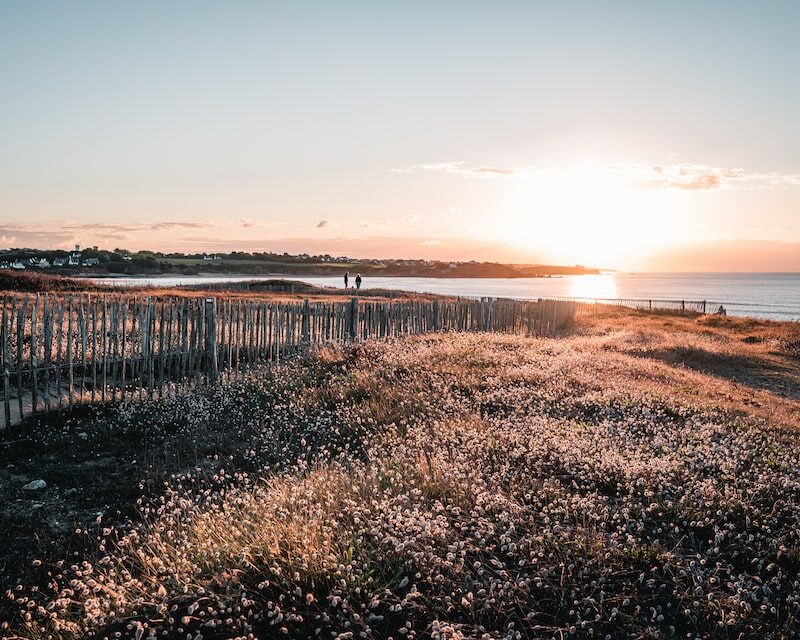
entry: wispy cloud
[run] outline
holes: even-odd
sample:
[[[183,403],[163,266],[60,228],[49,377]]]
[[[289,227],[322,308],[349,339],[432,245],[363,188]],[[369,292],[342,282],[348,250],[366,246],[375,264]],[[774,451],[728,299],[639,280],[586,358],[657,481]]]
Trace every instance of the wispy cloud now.
[[[368,228],[375,229],[397,227],[402,227],[415,224],[419,222],[423,219],[421,215],[411,214],[403,218],[386,218],[381,220],[371,221],[362,220],[357,223],[360,228]]]
[[[392,168],[391,172],[400,173],[431,172],[442,172],[477,177],[488,177],[509,176],[518,173],[521,169],[500,167],[487,165],[477,166],[466,166],[465,162],[461,161],[455,162],[425,163],[412,165],[406,168]]]
[[[749,171],[742,168],[728,168],[696,163],[655,164],[639,163],[616,163],[596,167],[596,170],[609,170],[613,177],[641,187],[675,189],[690,191],[704,191],[733,188],[775,188],[800,186],[800,174],[789,174],[772,171]],[[406,168],[395,168],[390,171],[398,173],[436,172],[475,177],[505,177],[531,175],[547,180],[549,176],[563,174],[563,169],[536,169],[530,166],[509,168],[488,165],[468,166],[462,161],[456,162],[426,163],[412,165]]]
[[[61,230],[55,227],[46,227],[34,225],[24,225],[12,224],[0,226],[0,243],[3,247],[45,246],[64,247],[76,242],[78,237],[74,232]]]
[[[67,247],[77,242],[85,242],[92,239],[117,242],[131,240],[134,235],[179,230],[193,230],[226,227],[231,225],[222,221],[208,220],[193,222],[171,221],[161,221],[130,223],[82,222],[55,218],[44,223],[26,224],[13,223],[0,226],[0,244],[7,246],[17,245],[22,246],[46,246]]]
[[[122,233],[163,231],[181,229],[202,229],[218,227],[223,225],[222,221],[208,220],[195,222],[171,221],[162,221],[131,223],[106,223],[98,222],[82,223],[70,220],[58,220],[50,220],[46,225],[16,225],[24,229],[39,229],[47,227],[57,227],[63,230],[90,232]]]
[[[330,223],[329,222],[328,220],[322,219],[316,224],[316,228],[323,228],[328,227]]]
[[[245,217],[240,219],[239,224],[242,228],[271,228],[285,226],[285,221],[271,220],[256,219]]]
[[[800,186],[800,174],[786,174],[775,172],[760,172],[748,171],[742,168],[725,168],[693,163],[681,163],[668,165],[626,164],[609,165],[610,169],[618,173],[625,179],[641,186],[656,188],[668,188],[694,191],[713,190],[727,188],[767,188]]]

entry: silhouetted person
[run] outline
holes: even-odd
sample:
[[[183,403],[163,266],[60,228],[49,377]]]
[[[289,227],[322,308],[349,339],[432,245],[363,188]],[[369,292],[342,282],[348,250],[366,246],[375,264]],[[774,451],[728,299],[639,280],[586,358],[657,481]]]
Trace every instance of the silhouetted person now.
[[[344,277],[344,287],[347,289],[349,285],[349,272],[345,272]]]
[[[360,289],[361,284],[362,280],[360,273],[356,274],[355,283],[357,289]]]

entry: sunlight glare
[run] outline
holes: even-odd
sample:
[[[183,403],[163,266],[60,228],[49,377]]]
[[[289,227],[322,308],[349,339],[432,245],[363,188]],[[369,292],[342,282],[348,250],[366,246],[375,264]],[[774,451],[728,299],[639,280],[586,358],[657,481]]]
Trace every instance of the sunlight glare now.
[[[605,274],[572,276],[567,295],[570,297],[590,299],[610,299],[619,297],[615,274]]]
[[[557,170],[534,171],[514,182],[506,196],[505,217],[493,225],[492,234],[516,246],[541,251],[544,258],[560,264],[579,264],[604,268],[619,268],[631,263],[634,259],[678,240],[678,229],[686,230],[686,225],[676,225],[676,218],[681,215],[674,195],[657,190],[641,188],[627,183],[609,167],[582,166]]]

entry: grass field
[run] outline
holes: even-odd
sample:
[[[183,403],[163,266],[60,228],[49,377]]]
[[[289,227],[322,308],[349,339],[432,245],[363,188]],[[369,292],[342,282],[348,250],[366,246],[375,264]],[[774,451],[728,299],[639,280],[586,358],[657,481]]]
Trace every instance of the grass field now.
[[[482,334],[431,336],[327,350],[277,368],[255,372],[251,379],[168,399],[64,419],[63,427],[6,447],[2,481],[2,580],[8,587],[2,605],[6,637],[243,638],[525,638],[796,637],[800,631],[800,443],[800,331],[797,326],[710,317],[692,318],[615,311],[581,320],[570,334],[553,340]],[[20,487],[38,477],[48,486],[34,495]]]

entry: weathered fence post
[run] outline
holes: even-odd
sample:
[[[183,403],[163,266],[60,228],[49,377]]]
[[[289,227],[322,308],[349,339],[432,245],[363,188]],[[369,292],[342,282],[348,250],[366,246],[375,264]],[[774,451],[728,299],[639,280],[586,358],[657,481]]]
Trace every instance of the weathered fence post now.
[[[216,331],[216,306],[214,298],[206,298],[205,303],[205,340],[206,362],[206,369],[207,381],[212,382],[217,382],[219,375],[217,356]]]
[[[309,302],[307,298],[303,302],[301,313],[301,335],[302,347],[307,349],[310,341],[310,317]]]
[[[11,423],[10,398],[10,365],[9,361],[10,355],[9,340],[7,320],[6,297],[4,294],[3,299],[2,322],[2,346],[3,376],[3,398],[4,408],[5,428],[10,431]]]
[[[349,332],[349,336],[352,341],[354,341],[358,338],[359,310],[358,297],[352,297],[350,303],[348,311]]]

